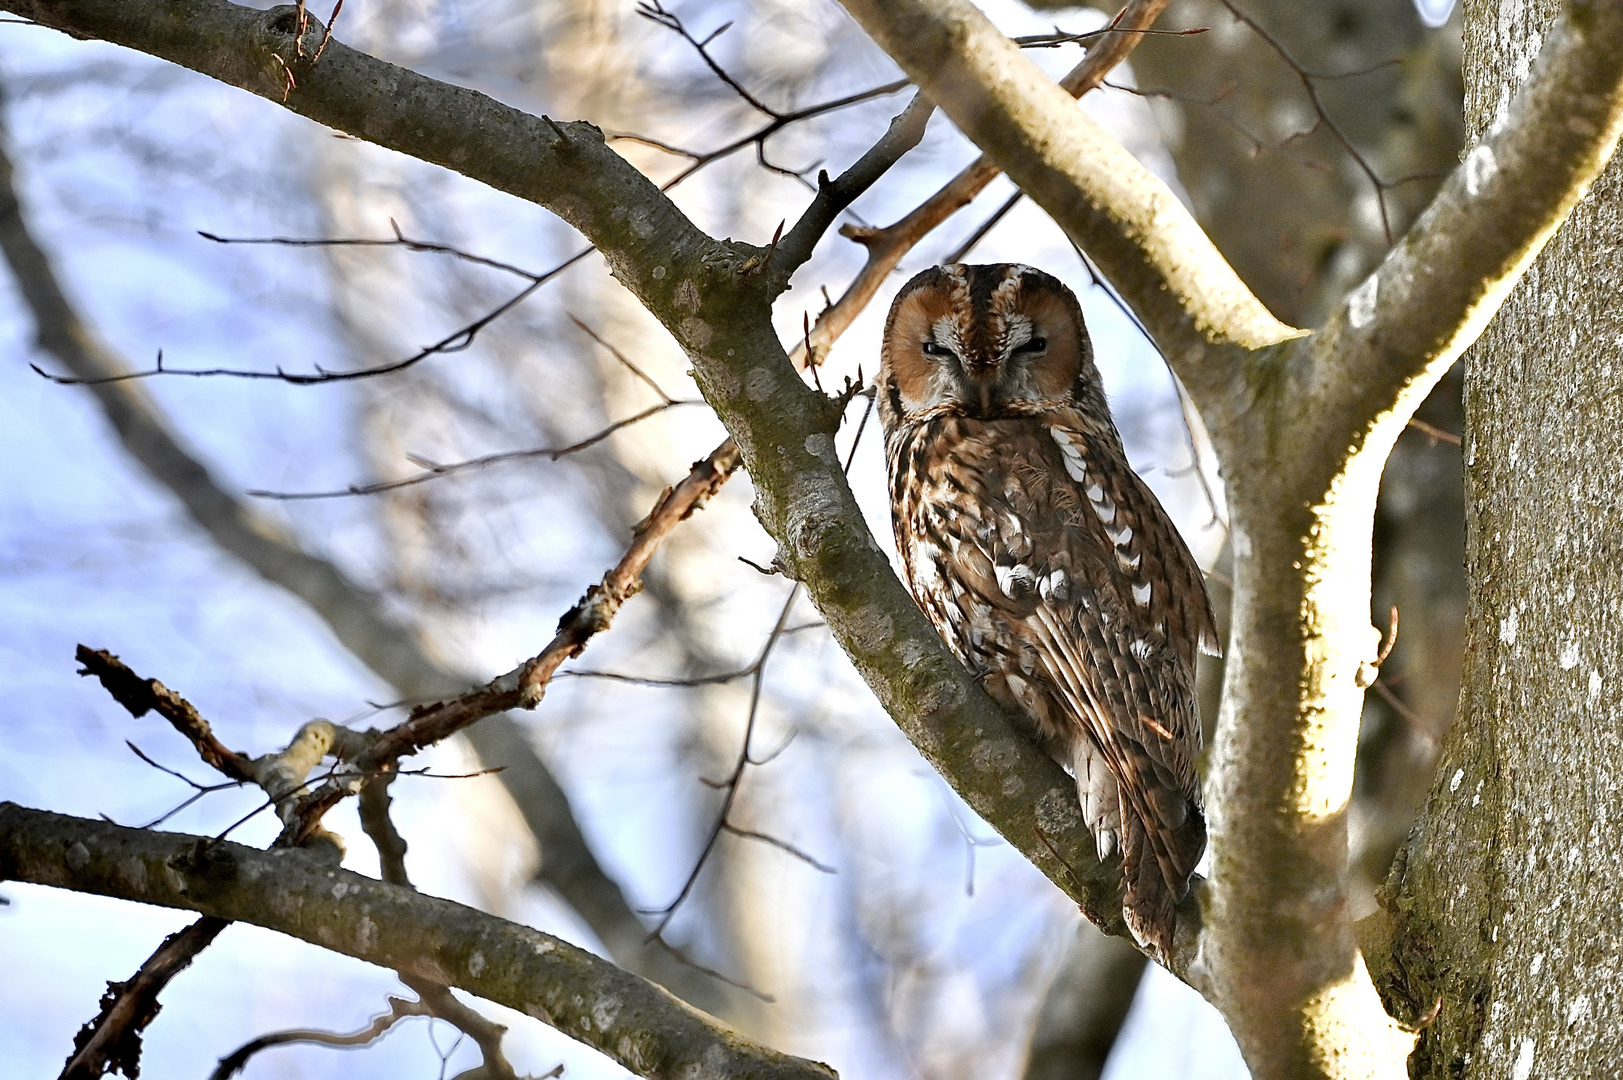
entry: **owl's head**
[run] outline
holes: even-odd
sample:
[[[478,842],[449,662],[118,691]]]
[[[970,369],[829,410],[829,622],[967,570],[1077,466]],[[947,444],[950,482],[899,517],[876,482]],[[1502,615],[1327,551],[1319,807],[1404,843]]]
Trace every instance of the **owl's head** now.
[[[880,411],[887,431],[943,415],[991,419],[1039,415],[1059,409],[1104,407],[1090,341],[1076,297],[1062,282],[1047,273],[1019,264],[953,265],[927,269],[908,282],[896,297],[886,322],[878,384]]]

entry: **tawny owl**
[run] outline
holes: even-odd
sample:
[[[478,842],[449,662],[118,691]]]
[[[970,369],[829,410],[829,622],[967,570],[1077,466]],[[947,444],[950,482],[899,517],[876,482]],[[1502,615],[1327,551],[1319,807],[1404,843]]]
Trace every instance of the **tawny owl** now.
[[[1102,859],[1119,851],[1126,887],[1124,919],[1137,940],[1169,954],[1174,914],[1207,839],[1194,760],[1202,743],[1195,688],[1196,649],[1216,650],[1216,633],[1200,570],[1156,498],[1129,466],[1106,402],[1078,301],[1062,282],[1029,266],[948,265],[920,273],[901,289],[887,320],[877,392],[885,432],[894,530],[912,593],[948,645],[1007,709],[1030,720],[1032,735],[1075,774],[1081,807]]]

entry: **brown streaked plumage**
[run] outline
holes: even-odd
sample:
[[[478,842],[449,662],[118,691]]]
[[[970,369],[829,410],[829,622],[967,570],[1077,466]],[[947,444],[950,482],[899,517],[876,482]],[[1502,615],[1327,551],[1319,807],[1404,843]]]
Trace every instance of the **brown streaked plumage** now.
[[[1075,774],[1082,809],[1102,858],[1119,851],[1126,887],[1124,918],[1136,939],[1169,955],[1176,909],[1206,842],[1195,760],[1202,743],[1194,683],[1197,647],[1215,651],[1216,632],[1199,568],[1155,497],[1129,466],[1109,413],[1078,302],[1059,280],[1027,266],[941,266],[917,275],[899,293],[886,324],[878,386],[890,477],[893,524],[910,589],[947,644],[1003,705],[1030,719],[1032,734]]]

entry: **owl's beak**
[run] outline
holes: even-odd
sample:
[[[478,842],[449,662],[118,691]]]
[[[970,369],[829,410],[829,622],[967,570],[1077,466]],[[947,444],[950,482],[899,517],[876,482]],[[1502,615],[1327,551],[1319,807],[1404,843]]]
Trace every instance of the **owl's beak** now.
[[[995,389],[999,381],[1001,364],[995,362],[978,364],[965,364],[965,371],[975,393],[980,414],[983,418],[991,416]]]

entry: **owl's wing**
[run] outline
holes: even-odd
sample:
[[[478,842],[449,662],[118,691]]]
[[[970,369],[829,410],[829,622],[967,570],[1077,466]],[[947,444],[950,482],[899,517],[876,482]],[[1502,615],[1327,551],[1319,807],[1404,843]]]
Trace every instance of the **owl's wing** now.
[[[1199,569],[1157,500],[1124,460],[1104,461],[1112,446],[1094,452],[1075,431],[1051,427],[1052,445],[1010,447],[1012,467],[988,492],[991,504],[975,539],[992,581],[983,594],[1029,655],[1032,685],[1009,687],[1024,706],[1061,734],[1075,772],[1082,808],[1103,855],[1119,847],[1127,886],[1126,914],[1138,939],[1169,947],[1173,911],[1205,846],[1205,830],[1194,760],[1202,743],[1194,682],[1195,653],[1203,638],[1216,639]]]

